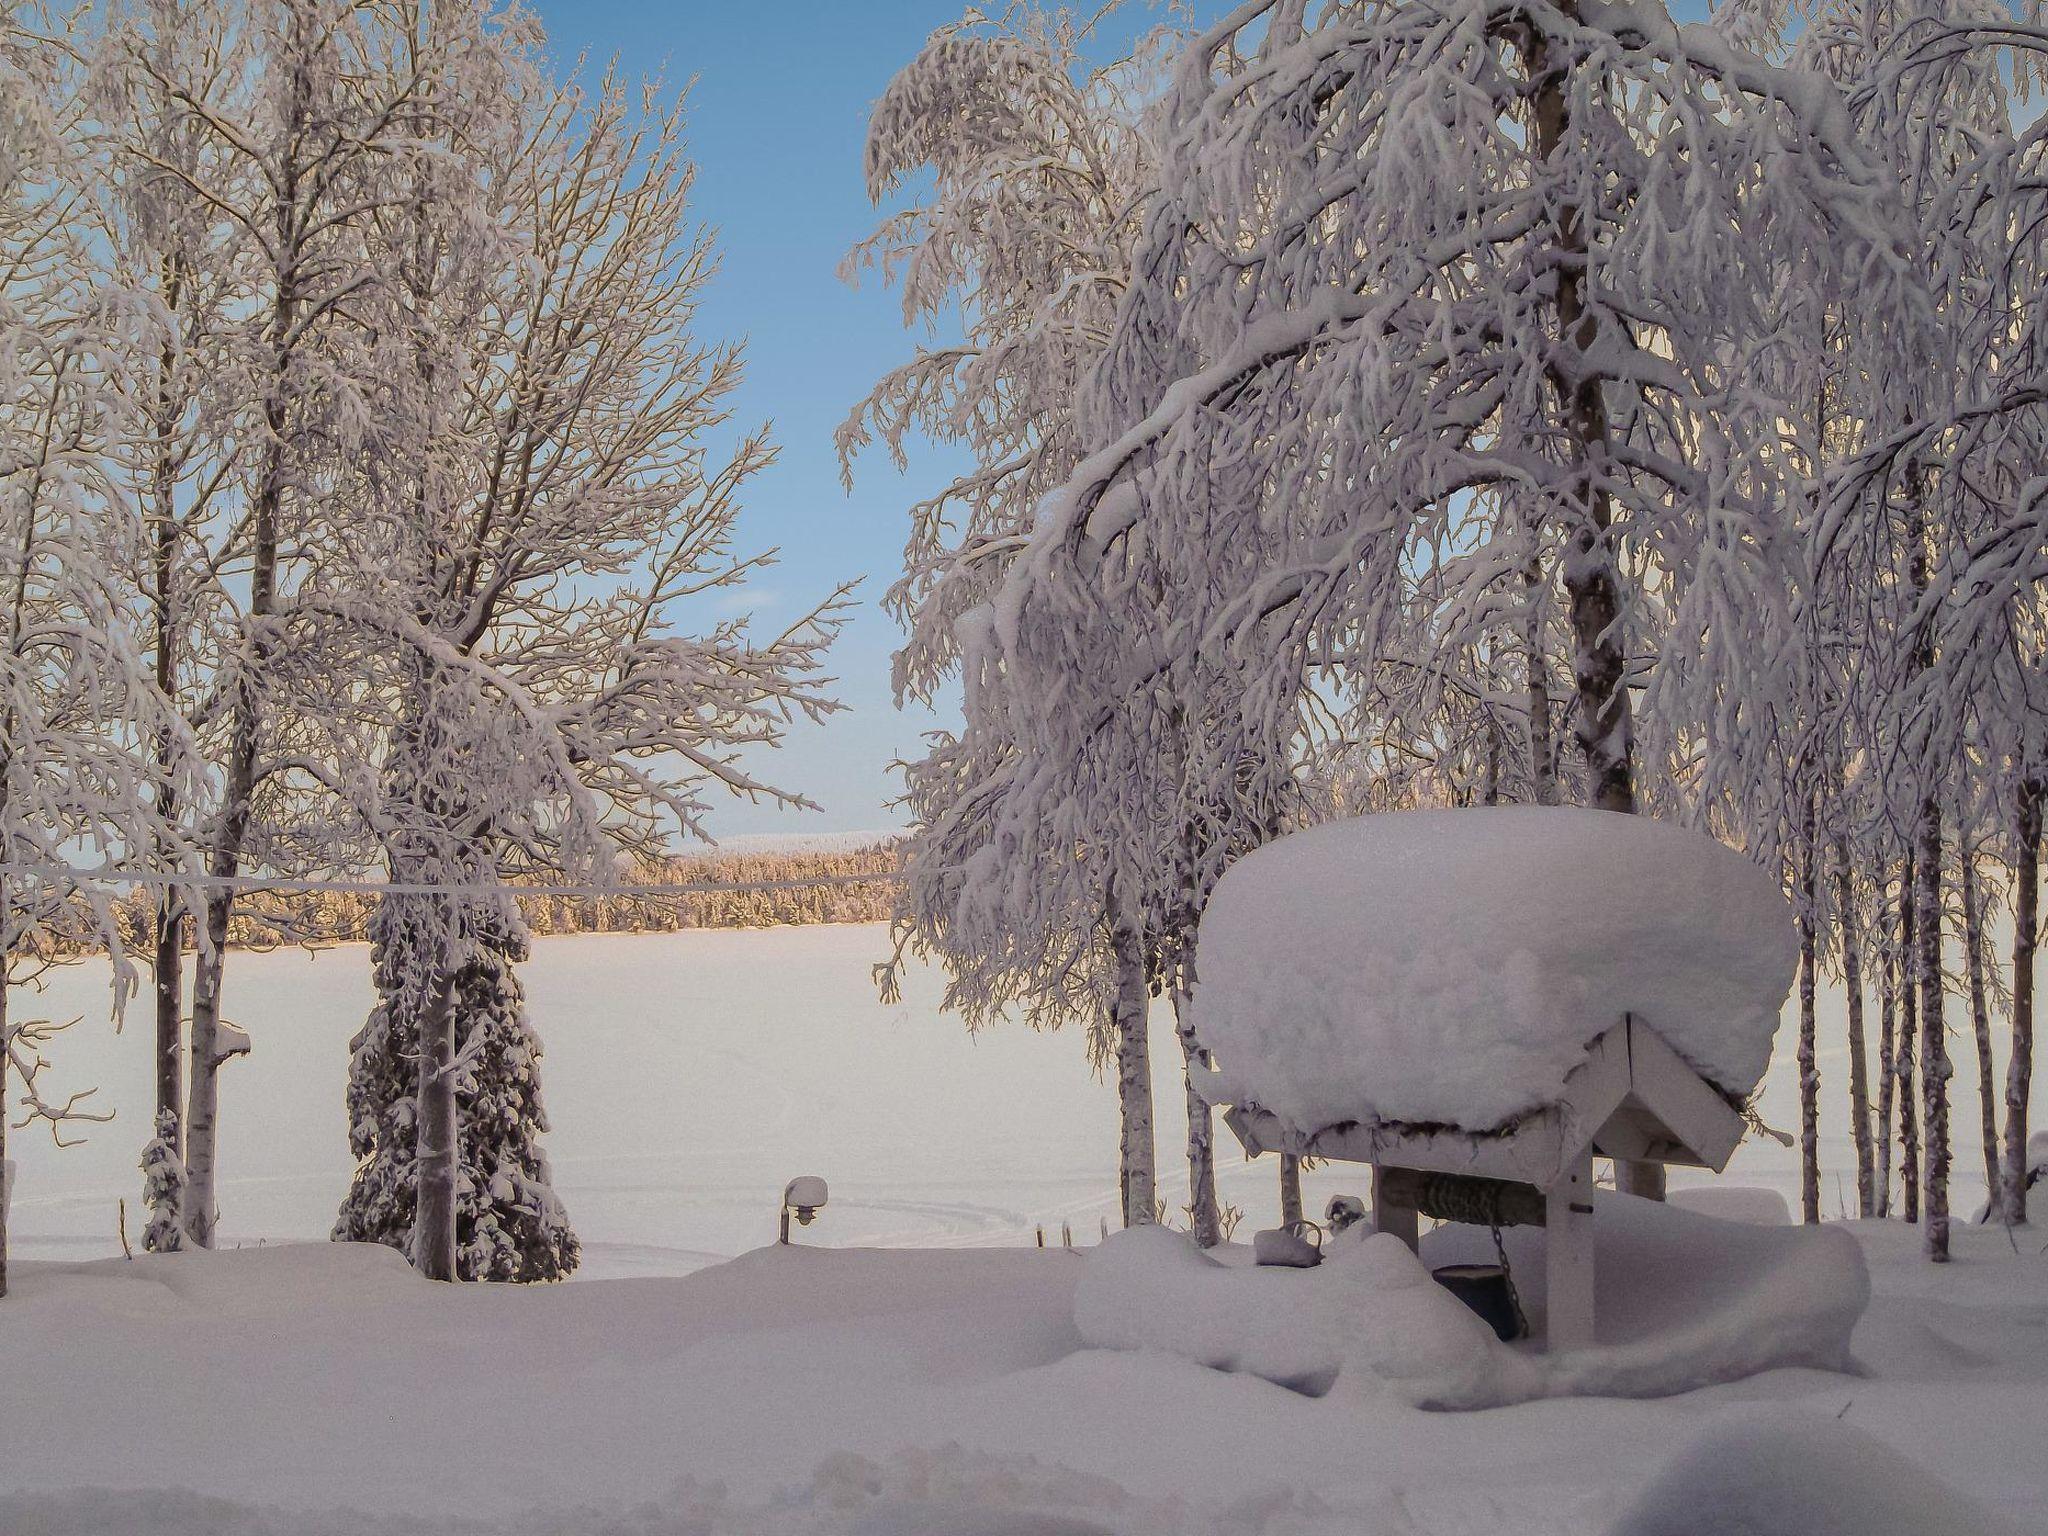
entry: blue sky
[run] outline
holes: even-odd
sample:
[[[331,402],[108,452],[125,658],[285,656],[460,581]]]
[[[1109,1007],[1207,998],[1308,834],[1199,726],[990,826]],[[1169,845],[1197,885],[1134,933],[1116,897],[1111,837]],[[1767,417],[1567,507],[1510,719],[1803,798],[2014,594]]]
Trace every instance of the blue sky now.
[[[872,279],[853,290],[836,276],[841,257],[876,221],[861,184],[861,150],[868,109],[896,69],[912,57],[932,29],[961,15],[955,0],[805,0],[773,6],[682,0],[538,0],[557,59],[588,53],[594,70],[615,52],[629,70],[688,84],[690,143],[698,165],[697,212],[719,231],[724,263],[699,314],[702,337],[745,340],[749,369],[735,409],[740,422],[772,420],[782,459],[748,494],[742,536],[748,547],[780,546],[783,562],[760,579],[751,606],[763,627],[785,621],[847,577],[864,576],[859,610],[834,653],[837,693],[849,707],[820,726],[795,728],[785,749],[754,764],[759,775],[820,802],[823,813],[803,815],[737,804],[712,819],[718,836],[768,831],[855,830],[896,824],[889,761],[916,753],[933,717],[892,707],[888,660],[898,632],[877,604],[900,560],[906,509],[919,488],[939,484],[945,461],[930,454],[902,478],[880,453],[865,460],[851,496],[839,484],[831,432],[880,372],[911,349],[895,296]],[[1155,13],[1137,2],[1125,28],[1146,25]]]

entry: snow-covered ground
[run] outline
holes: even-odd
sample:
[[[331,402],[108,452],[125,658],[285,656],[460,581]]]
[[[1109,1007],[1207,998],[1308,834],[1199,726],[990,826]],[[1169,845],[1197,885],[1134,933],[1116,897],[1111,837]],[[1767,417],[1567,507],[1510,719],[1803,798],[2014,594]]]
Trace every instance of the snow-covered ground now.
[[[1433,1414],[1346,1392],[1319,1399],[1161,1354],[1085,1350],[1072,1322],[1072,1290],[1090,1258],[1065,1252],[764,1250],[690,1276],[539,1288],[441,1288],[415,1278],[389,1251],[326,1245],[24,1268],[0,1316],[0,1530],[12,1536],[734,1536],[809,1531],[845,1536],[1223,1536],[1597,1536],[1699,1437],[1762,1424],[1815,1436],[1846,1423],[1906,1459],[1887,1487],[1927,1467],[2028,1530],[2048,1525],[2040,1410],[2048,1392],[2048,1259],[2016,1256],[2000,1232],[1959,1233],[1959,1260],[1935,1284],[1902,1229],[1866,1233],[1878,1294],[1855,1340],[1866,1376],[1787,1370],[1674,1399],[1550,1401],[1474,1414]],[[1636,1526],[1692,1536],[1807,1536],[1801,1526]],[[1987,1529],[1941,1492],[1948,1523],[1915,1527],[1912,1536],[1961,1536]],[[1892,1527],[1842,1523],[1860,1536]]]
[[[544,938],[523,974],[547,1054],[543,1069],[558,1185],[586,1246],[585,1277],[681,1273],[771,1240],[781,1186],[801,1172],[826,1177],[833,1194],[817,1240],[879,1246],[974,1246],[1031,1242],[1040,1223],[1056,1243],[1063,1222],[1084,1242],[1116,1215],[1114,1089],[1090,1077],[1080,1038],[998,1029],[975,1039],[937,1009],[938,977],[914,972],[900,1007],[877,1002],[869,968],[888,951],[882,925]],[[328,951],[236,955],[229,975],[229,1015],[252,1032],[255,1053],[224,1073],[221,1192],[224,1244],[314,1240],[326,1234],[349,1174],[342,1107],[347,1041],[370,1006],[367,949],[348,946]],[[20,1169],[12,1228],[16,1254],[35,1259],[118,1254],[118,1201],[125,1197],[133,1237],[151,1090],[148,1014],[138,1003],[120,1037],[104,1021],[104,968],[59,972],[45,997],[16,1000],[24,1014],[86,1018],[52,1049],[54,1085],[93,1086],[117,1121],[85,1130],[86,1144],[58,1151],[39,1133],[11,1138]],[[1822,1000],[1824,1203],[1831,1215],[1854,1202],[1854,1166],[1844,1124],[1841,998]],[[1162,1008],[1154,1038],[1162,1191],[1177,1199],[1184,1187],[1178,1053]],[[1981,1160],[1968,1137],[1978,1118],[1968,1038],[1958,1035],[1954,1048],[1955,1210],[1971,1214],[1982,1202]],[[1236,1157],[1226,1139],[1219,1162],[1224,1199],[1246,1210],[1245,1233],[1276,1219],[1274,1160]],[[1797,1206],[1797,1152],[1756,1139],[1740,1150],[1725,1182],[1772,1186]],[[1789,1016],[1762,1100],[1770,1124],[1797,1129]],[[1313,1212],[1330,1193],[1360,1188],[1356,1170],[1312,1172],[1304,1182]]]

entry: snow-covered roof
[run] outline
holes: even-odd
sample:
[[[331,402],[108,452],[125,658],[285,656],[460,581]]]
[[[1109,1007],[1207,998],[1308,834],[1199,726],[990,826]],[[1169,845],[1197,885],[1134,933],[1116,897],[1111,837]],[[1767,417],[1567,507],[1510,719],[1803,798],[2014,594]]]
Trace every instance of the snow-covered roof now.
[[[1220,1069],[1205,1091],[1215,1103],[1252,1103],[1302,1131],[1366,1120],[1489,1131],[1559,1099],[1567,1076],[1587,1059],[1588,1046],[1626,1014],[1647,1025],[1697,1073],[1727,1095],[1746,1095],[1761,1078],[1798,959],[1793,917],[1772,878],[1743,856],[1702,834],[1653,819],[1579,808],[1494,807],[1390,814],[1341,821],[1282,838],[1238,862],[1217,885],[1200,928],[1194,1027]]]

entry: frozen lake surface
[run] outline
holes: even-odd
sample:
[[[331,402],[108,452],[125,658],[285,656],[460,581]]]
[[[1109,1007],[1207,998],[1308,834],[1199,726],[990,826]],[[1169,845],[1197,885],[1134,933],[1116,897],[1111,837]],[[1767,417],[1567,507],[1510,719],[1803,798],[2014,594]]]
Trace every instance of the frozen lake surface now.
[[[781,1185],[800,1172],[826,1177],[833,1195],[814,1240],[836,1245],[969,1247],[1030,1243],[1039,1224],[1056,1244],[1064,1222],[1083,1243],[1116,1218],[1114,1088],[1091,1075],[1080,1032],[1038,1036],[1019,1025],[974,1037],[938,1007],[940,977],[916,970],[899,1006],[879,1002],[870,969],[889,952],[882,924],[545,938],[522,973],[546,1055],[543,1067],[557,1185],[585,1244],[584,1277],[684,1273],[772,1240]],[[221,1204],[224,1247],[324,1237],[350,1173],[342,1104],[348,1040],[371,1006],[367,948],[357,944],[319,952],[237,953],[229,969],[228,1015],[252,1033],[255,1053],[224,1072]],[[125,1197],[130,1240],[140,1241],[138,1154],[148,1131],[151,1084],[147,999],[133,1006],[123,1034],[105,1022],[105,968],[84,965],[56,974],[43,997],[17,997],[22,1015],[84,1019],[51,1049],[53,1087],[95,1086],[114,1123],[80,1128],[86,1143],[59,1150],[38,1130],[10,1135],[20,1167],[12,1236],[19,1257],[73,1259],[118,1253],[118,1202]],[[1854,1201],[1854,1164],[1846,1133],[1840,996],[1822,1006],[1825,1205],[1830,1216]],[[1186,1199],[1177,1049],[1162,1004],[1153,1037],[1162,1193],[1174,1204]],[[1968,1033],[1952,1029],[1955,1210],[1967,1216],[1981,1203],[1974,1064]],[[1244,1233],[1276,1219],[1274,1161],[1246,1163],[1218,1124],[1222,1197],[1246,1211]],[[1754,1138],[1737,1153],[1730,1179],[1779,1189],[1797,1210],[1797,1152]],[[1772,1126],[1797,1130],[1794,1017],[1788,1012],[1761,1107]],[[1332,1192],[1360,1187],[1360,1169],[1312,1172],[1304,1182],[1312,1215]]]

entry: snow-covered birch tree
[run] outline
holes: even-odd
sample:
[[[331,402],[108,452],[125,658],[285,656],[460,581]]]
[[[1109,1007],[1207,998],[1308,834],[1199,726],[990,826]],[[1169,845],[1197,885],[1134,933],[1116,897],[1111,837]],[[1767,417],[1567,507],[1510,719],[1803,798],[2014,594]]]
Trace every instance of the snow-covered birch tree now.
[[[60,1093],[46,1052],[67,1022],[25,1016],[34,982],[65,940],[105,946],[113,959],[116,1012],[132,984],[109,884],[82,872],[162,860],[165,850],[155,812],[157,793],[188,773],[187,753],[152,756],[152,739],[172,727],[155,707],[149,672],[131,628],[124,579],[141,540],[141,525],[116,469],[128,427],[128,364],[152,340],[145,308],[109,284],[88,234],[88,175],[82,162],[82,84],[54,39],[58,19],[29,6],[0,8],[0,1160],[8,1128],[42,1123],[60,1137],[70,1122],[108,1118],[88,1102],[91,1089]],[[0,1296],[6,1291],[5,1197],[0,1192]]]
[[[93,183],[110,259],[124,287],[147,298],[159,314],[157,343],[135,362],[133,441],[124,461],[147,531],[131,581],[148,613],[146,640],[157,701],[189,726],[207,711],[211,676],[235,618],[235,601],[222,578],[239,556],[240,465],[252,444],[235,430],[234,352],[246,290],[240,234],[215,205],[190,194],[193,184],[219,184],[233,152],[201,127],[176,93],[186,87],[205,100],[224,89],[219,76],[238,60],[225,7],[145,0],[130,11],[114,10],[96,47],[97,126]],[[183,1243],[185,953],[190,936],[188,892],[171,885],[155,895],[149,938],[156,1067],[155,1135],[144,1155],[152,1212],[144,1246],[163,1250]],[[197,834],[212,809],[205,793],[179,800],[167,774],[158,785],[157,814],[168,838]],[[177,742],[167,730],[154,743],[160,773],[168,770]],[[131,52],[151,59],[148,69],[127,67]]]
[[[1240,670],[1245,760],[1262,760],[1330,666],[1347,675],[1446,655],[1413,644],[1417,568],[1470,582],[1439,601],[1489,622],[1464,626],[1465,653],[1528,654],[1530,622],[1555,587],[1567,637],[1581,799],[1621,811],[1646,798],[1630,698],[1672,635],[1721,634],[1728,585],[1701,575],[1771,549],[1787,462],[1782,400],[1754,383],[1746,365],[1782,324],[1774,299],[1790,261],[1810,251],[1858,265],[1867,303],[1901,299],[1909,275],[1890,235],[1888,183],[1867,163],[1833,88],[1769,65],[1649,5],[1384,4],[1322,7],[1255,0],[1234,10],[1187,53],[1170,96],[1160,186],[1103,373],[1114,431],[1048,507],[999,604],[1001,663],[1016,695],[1049,713],[1069,688],[1071,615],[1110,592],[1147,587],[1177,594],[1170,623],[1124,643],[1125,692],[1173,676],[1175,657],[1231,658]],[[1219,465],[1232,471],[1231,494],[1214,495]],[[1532,695],[1549,670],[1523,663]]]
[[[213,258],[231,277],[240,324],[211,380],[217,430],[245,445],[234,461],[235,533],[220,575],[239,607],[199,712],[213,770],[215,800],[204,829],[211,882],[197,906],[198,956],[191,1003],[186,1139],[188,1236],[201,1247],[211,1245],[216,1217],[218,1073],[240,1039],[222,1014],[234,877],[263,860],[270,837],[259,807],[272,792],[266,754],[278,735],[270,679],[274,633],[289,611],[320,525],[348,512],[322,482],[377,429],[379,412],[394,403],[376,374],[362,304],[377,282],[365,242],[373,215],[405,191],[392,174],[422,112],[431,114],[443,80],[434,68],[390,69],[393,17],[343,0],[207,0],[201,5],[142,13],[109,33],[106,71],[129,77],[132,91],[166,105],[147,119],[154,139],[134,138],[122,151],[153,178],[156,199],[181,198],[208,210],[224,243]],[[202,45],[170,47],[154,27],[202,29]]]
[[[901,283],[906,325],[959,324],[959,334],[887,373],[839,431],[842,464],[878,440],[901,467],[915,438],[961,445],[971,467],[912,510],[904,574],[887,599],[907,631],[895,668],[898,695],[927,702],[966,673],[964,731],[938,736],[905,780],[914,829],[907,843],[897,945],[941,958],[949,970],[947,1002],[975,1028],[1017,1005],[1037,1027],[1083,1023],[1097,1061],[1114,1067],[1122,1121],[1119,1186],[1125,1223],[1151,1222],[1157,1207],[1149,1055],[1150,994],[1161,979],[1160,924],[1147,916],[1144,893],[1157,878],[1130,870],[1111,796],[1141,793],[1136,781],[1089,781],[1072,760],[1028,753],[1004,721],[1006,680],[973,660],[990,599],[1042,501],[1084,455],[1089,426],[1076,408],[1126,289],[1151,163],[1142,121],[1149,55],[1091,64],[1084,32],[1069,15],[1016,8],[995,24],[976,16],[940,30],[890,84],[871,116],[866,158],[869,193],[879,204],[920,174],[933,178],[923,202],[893,214],[847,261],[849,276],[872,265]],[[1190,1123],[1191,1209],[1204,1241],[1215,1240],[1215,1204],[1205,1105]]]

